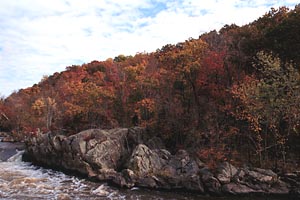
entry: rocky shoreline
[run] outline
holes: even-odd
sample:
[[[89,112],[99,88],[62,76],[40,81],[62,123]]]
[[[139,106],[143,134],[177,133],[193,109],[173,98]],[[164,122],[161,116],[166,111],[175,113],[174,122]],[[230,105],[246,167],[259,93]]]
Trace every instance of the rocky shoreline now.
[[[71,136],[66,136],[56,133],[38,134],[34,137],[28,138],[25,142],[26,147],[24,156],[35,164],[48,166],[61,169],[74,171],[97,180],[109,182],[121,187],[131,188],[134,187],[144,187],[156,189],[180,189],[197,192],[202,194],[221,195],[234,194],[232,195],[255,194],[285,195],[290,194],[300,196],[300,173],[298,172],[281,175],[275,173],[271,170],[256,168],[238,168],[227,162],[221,163],[215,170],[211,170],[200,160],[191,156],[186,150],[180,150],[174,155],[167,151],[159,138],[154,137],[150,137],[146,130],[138,127],[132,128],[120,128],[108,130],[93,129],[84,131]]]

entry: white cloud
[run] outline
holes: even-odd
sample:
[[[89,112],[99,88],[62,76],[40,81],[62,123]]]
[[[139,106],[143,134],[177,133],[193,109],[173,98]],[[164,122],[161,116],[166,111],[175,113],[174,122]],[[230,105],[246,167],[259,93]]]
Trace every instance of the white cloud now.
[[[8,95],[14,90],[30,86],[39,81],[44,75],[64,70],[66,66],[85,63],[95,60],[102,60],[122,54],[127,55],[145,51],[154,51],[166,44],[180,42],[192,37],[197,37],[203,33],[214,29],[218,30],[225,24],[235,23],[241,25],[251,22],[269,10],[271,6],[276,7],[284,5],[294,6],[298,2],[294,0],[277,1],[273,0],[210,0],[206,1],[202,0],[115,0],[42,0],[12,0],[6,1],[0,0],[0,94]]]

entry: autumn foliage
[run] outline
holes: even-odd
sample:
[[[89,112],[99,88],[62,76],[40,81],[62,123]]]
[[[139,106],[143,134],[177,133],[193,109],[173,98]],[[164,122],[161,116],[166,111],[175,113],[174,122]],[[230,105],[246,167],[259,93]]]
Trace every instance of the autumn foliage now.
[[[121,55],[105,61],[96,61],[86,64],[67,67],[65,71],[44,78],[38,83],[29,88],[19,90],[8,97],[0,99],[0,128],[28,137],[38,131],[58,130],[69,135],[90,128],[106,128],[140,126],[148,127],[151,133],[165,140],[168,147],[173,150],[177,148],[187,148],[202,159],[215,162],[225,160],[237,163],[246,163],[277,168],[300,164],[299,146],[300,118],[300,50],[299,41],[300,6],[296,6],[294,10],[289,10],[285,7],[274,9],[255,21],[245,26],[226,25],[219,32],[215,31],[203,34],[197,39],[190,39],[175,45],[167,44],[153,53],[139,53],[134,56]]]

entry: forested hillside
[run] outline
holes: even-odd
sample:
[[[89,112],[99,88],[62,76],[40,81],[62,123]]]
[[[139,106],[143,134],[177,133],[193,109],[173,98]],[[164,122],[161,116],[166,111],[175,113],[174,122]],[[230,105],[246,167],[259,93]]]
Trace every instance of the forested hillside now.
[[[44,78],[38,83],[29,88],[22,89],[0,100],[0,128],[9,131],[20,137],[30,137],[38,131],[60,131],[67,135],[75,134],[84,129],[140,126],[147,127],[151,133],[163,139],[171,150],[187,148],[212,165],[219,161],[228,160],[237,164],[247,163],[257,166],[288,169],[297,167],[300,162],[300,15],[300,4],[292,10],[285,8],[273,9],[255,21],[245,26],[227,25],[220,30],[203,34],[197,39],[189,39],[175,45],[169,44],[151,53],[139,53],[134,56],[120,56],[104,61],[96,61],[80,66],[69,66],[66,70]]]

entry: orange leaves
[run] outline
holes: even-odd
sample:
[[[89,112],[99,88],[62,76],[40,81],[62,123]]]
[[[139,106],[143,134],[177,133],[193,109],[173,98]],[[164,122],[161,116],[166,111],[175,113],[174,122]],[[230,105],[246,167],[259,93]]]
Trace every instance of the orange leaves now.
[[[156,109],[156,105],[154,99],[146,98],[139,101],[137,102],[135,106],[135,113],[138,117],[138,118],[141,122],[141,124],[145,126],[146,125],[152,122],[153,120]]]
[[[55,99],[48,97],[46,98],[40,98],[36,100],[35,101],[32,105],[31,108],[38,114],[36,115],[40,115],[44,113],[45,111],[43,110],[55,109],[56,107],[56,103]]]
[[[66,108],[64,114],[68,117],[73,118],[73,117],[82,113],[83,113],[83,111],[84,109],[80,106],[73,104],[69,102],[65,102],[64,101],[63,106]]]
[[[52,124],[54,116],[54,115],[58,115],[57,108],[57,104],[55,99],[50,97],[45,97],[47,98],[41,97],[34,101],[34,102],[31,107],[31,108],[36,115],[35,124],[38,124],[39,126],[39,128],[46,127],[46,129],[49,129]]]
[[[145,110],[150,113],[154,112],[155,110],[155,102],[154,100],[149,98],[144,98],[146,99],[143,99],[140,101],[136,103],[136,107],[135,112],[137,113],[141,113],[141,110]]]
[[[44,103],[43,99],[37,99],[32,105],[32,109],[38,114],[36,115],[41,115],[43,112],[43,110],[45,106],[45,101]]]
[[[258,111],[263,108],[263,104],[257,100],[258,94],[259,96],[259,91],[256,87],[260,84],[259,80],[256,79],[252,76],[246,76],[244,79],[242,84],[238,85],[233,85],[231,91],[233,98],[234,98],[239,101],[239,106],[237,106],[235,111],[234,112],[235,117],[240,120],[244,120],[248,121],[251,130],[255,132],[260,132],[261,130],[261,124],[262,116]]]
[[[187,41],[184,43],[180,43],[176,46],[177,48],[174,47],[170,48],[165,52],[161,53],[159,59],[165,67],[165,68],[174,70],[174,72],[181,73],[189,73],[193,72],[199,68],[205,51],[207,47],[207,44],[201,40],[192,40],[194,39]]]
[[[146,109],[150,112],[153,112],[154,110],[155,105],[155,101],[154,100],[149,98],[146,98],[142,100],[137,103],[138,108],[139,107],[142,107]]]
[[[143,78],[144,70],[145,70],[145,66],[143,65],[139,65],[137,66],[128,66],[124,68],[124,71],[127,77],[127,80],[130,81],[138,81]]]
[[[210,169],[215,169],[217,165],[219,162],[223,162],[227,160],[227,158],[225,154],[224,148],[221,149],[212,147],[210,148],[203,148],[197,152],[198,156],[201,160],[205,162]]]

